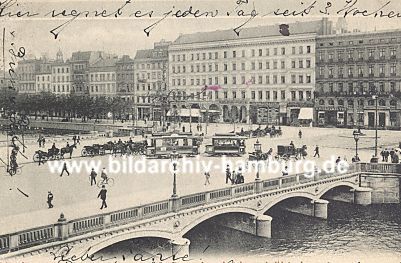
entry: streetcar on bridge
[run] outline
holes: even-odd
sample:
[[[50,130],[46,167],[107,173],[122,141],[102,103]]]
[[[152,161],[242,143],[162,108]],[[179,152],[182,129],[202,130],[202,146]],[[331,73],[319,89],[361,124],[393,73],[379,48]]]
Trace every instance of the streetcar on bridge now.
[[[243,156],[246,152],[245,141],[248,137],[244,136],[240,136],[231,134],[216,134],[212,138],[212,144],[206,146],[205,153],[211,156],[231,155],[236,156]]]

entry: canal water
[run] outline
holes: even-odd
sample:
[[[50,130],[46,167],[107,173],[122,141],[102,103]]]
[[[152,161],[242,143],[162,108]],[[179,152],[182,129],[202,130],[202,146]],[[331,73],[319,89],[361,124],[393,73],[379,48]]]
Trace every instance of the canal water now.
[[[294,262],[386,262],[401,262],[401,204],[375,205],[367,207],[358,206],[333,201],[329,205],[329,219],[326,221],[281,210],[277,208],[268,211],[273,218],[272,227],[272,239],[259,238],[252,235],[214,225],[206,221],[186,234],[185,238],[191,239],[190,254],[191,262],[226,262],[275,262],[279,263]],[[146,256],[142,259],[150,258],[157,252],[167,256],[172,251],[169,251],[169,244],[160,239],[138,239],[118,243],[99,252],[108,257],[116,257],[117,262],[140,262],[140,257],[136,256],[136,252]],[[160,262],[159,256],[154,262]],[[168,258],[165,262],[172,262]],[[153,262],[149,259],[145,262]]]

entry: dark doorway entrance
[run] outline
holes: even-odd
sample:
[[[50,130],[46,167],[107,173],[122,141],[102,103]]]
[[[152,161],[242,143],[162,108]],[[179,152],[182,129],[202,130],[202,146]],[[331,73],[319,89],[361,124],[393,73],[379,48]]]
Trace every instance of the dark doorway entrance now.
[[[380,127],[384,128],[385,126],[385,113],[379,113],[379,124],[378,122],[379,127]]]
[[[371,112],[369,112],[368,115],[368,126],[371,127],[375,127],[375,113]]]

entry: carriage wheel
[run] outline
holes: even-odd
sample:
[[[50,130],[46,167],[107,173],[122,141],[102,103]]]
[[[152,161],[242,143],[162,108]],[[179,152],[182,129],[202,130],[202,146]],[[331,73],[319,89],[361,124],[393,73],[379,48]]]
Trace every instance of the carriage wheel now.
[[[81,154],[81,156],[87,156],[88,153],[86,149],[82,149]]]
[[[114,186],[114,179],[112,178],[108,178],[107,183],[107,185],[111,186],[110,187]]]
[[[37,153],[36,152],[33,156],[33,161],[35,162],[39,162],[39,154]]]
[[[10,167],[9,171],[8,171],[11,176],[15,175],[17,171],[15,169],[11,168]]]
[[[105,151],[106,150],[103,149],[99,150],[99,154],[102,155],[106,154],[105,153]]]
[[[97,186],[100,188],[104,185],[106,184],[103,180],[102,178],[101,181],[100,179],[97,183]]]

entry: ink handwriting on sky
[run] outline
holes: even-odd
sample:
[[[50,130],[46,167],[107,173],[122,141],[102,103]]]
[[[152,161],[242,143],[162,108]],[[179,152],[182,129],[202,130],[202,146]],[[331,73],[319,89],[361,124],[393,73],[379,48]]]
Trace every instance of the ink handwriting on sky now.
[[[368,8],[363,5],[369,1],[365,0],[340,0],[332,1],[303,0],[297,1],[289,8],[282,7],[278,1],[258,1],[258,6],[254,0],[232,0],[231,5],[229,4],[224,7],[219,7],[211,5],[205,8],[196,6],[199,2],[193,0],[190,4],[186,5],[180,2],[180,7],[172,5],[162,9],[159,5],[152,8],[140,6],[141,3],[133,0],[115,1],[116,6],[112,8],[101,8],[93,5],[93,9],[84,9],[78,4],[67,9],[59,7],[53,8],[49,8],[45,6],[40,7],[40,10],[30,10],[28,6],[17,0],[0,1],[0,19],[28,19],[32,17],[39,18],[48,18],[56,20],[55,25],[51,27],[50,33],[56,40],[65,28],[77,20],[96,18],[113,19],[125,18],[140,19],[152,19],[152,22],[143,29],[144,34],[149,37],[151,32],[157,28],[160,24],[167,22],[167,19],[179,19],[183,21],[187,18],[195,19],[200,18],[215,19],[226,17],[228,16],[236,18],[234,22],[228,22],[233,24],[229,25],[238,37],[245,25],[251,25],[253,20],[257,17],[266,17],[266,16],[287,18],[292,17],[323,16],[336,15],[342,17],[365,17],[391,19],[401,18],[401,11],[392,6],[393,1],[389,0],[383,4],[381,3],[375,7]],[[277,30],[284,36],[290,35],[290,32],[281,26]],[[200,19],[199,24],[206,20]]]

